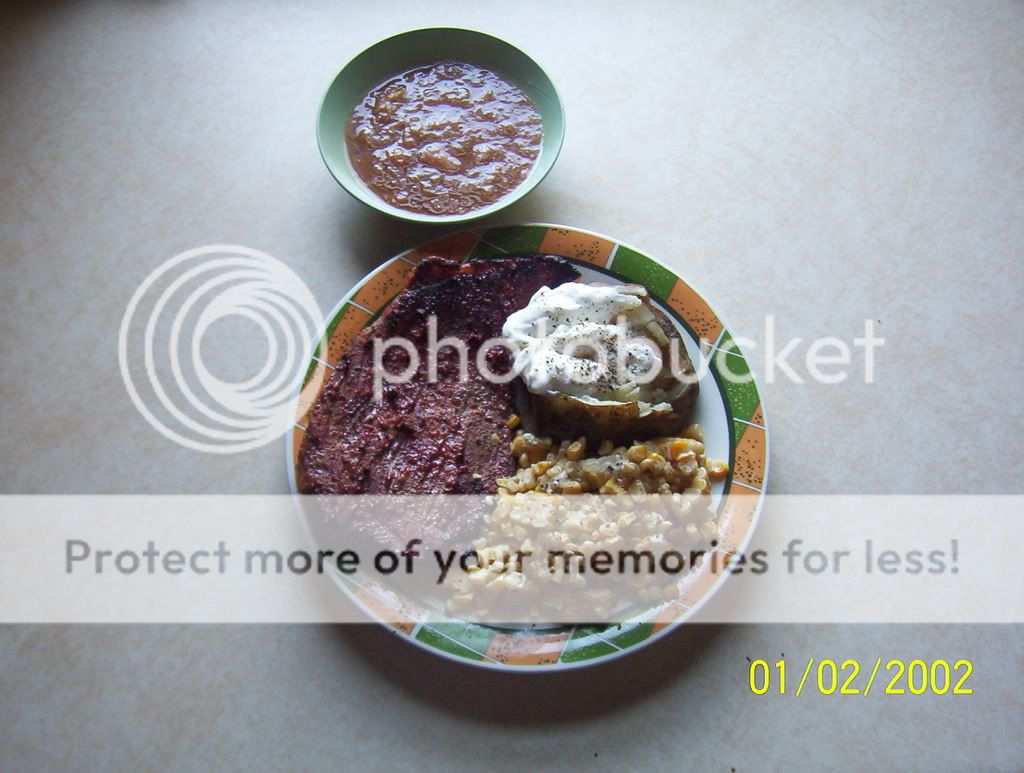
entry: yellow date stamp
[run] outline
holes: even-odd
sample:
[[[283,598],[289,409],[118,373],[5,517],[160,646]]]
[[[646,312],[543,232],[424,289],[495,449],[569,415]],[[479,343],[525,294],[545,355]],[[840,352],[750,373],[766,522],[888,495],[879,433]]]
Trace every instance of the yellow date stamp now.
[[[788,671],[785,657],[772,662],[764,659],[750,660],[748,672],[749,687],[754,696],[771,694],[800,696],[811,691],[824,695],[867,696],[873,693],[888,695],[972,695],[974,690],[968,685],[974,671],[974,663],[968,659],[905,660],[876,658],[874,662],[851,659],[842,660],[809,658],[796,680],[792,679]]]

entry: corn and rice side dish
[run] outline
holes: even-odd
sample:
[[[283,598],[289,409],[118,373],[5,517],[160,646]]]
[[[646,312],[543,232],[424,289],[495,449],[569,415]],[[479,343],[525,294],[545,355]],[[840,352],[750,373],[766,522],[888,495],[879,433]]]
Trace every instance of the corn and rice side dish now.
[[[709,481],[724,478],[729,469],[724,462],[706,460],[702,428],[694,423],[684,431],[681,437],[666,437],[617,447],[607,440],[597,447],[596,454],[587,457],[587,440],[582,437],[575,441],[564,441],[556,447],[551,440],[520,431],[510,445],[521,469],[515,476],[498,480],[501,493],[512,494],[534,491],[549,493],[648,494],[709,493]]]
[[[486,524],[486,534],[473,543],[480,565],[452,579],[448,610],[463,615],[488,610],[498,599],[496,592],[504,591],[499,601],[506,609],[510,595],[518,596],[516,610],[527,619],[583,603],[602,616],[627,598],[652,604],[678,596],[677,578],[645,575],[616,576],[610,585],[567,560],[552,566],[543,561],[516,561],[516,551],[592,555],[599,552],[648,551],[658,554],[671,550],[708,546],[717,533],[716,515],[711,507],[710,482],[728,474],[726,463],[706,459],[702,429],[694,423],[678,437],[665,437],[618,447],[606,441],[591,451],[584,438],[558,443],[520,430],[510,446],[521,467],[516,475],[499,480],[499,491]],[[580,494],[621,496],[570,496]]]

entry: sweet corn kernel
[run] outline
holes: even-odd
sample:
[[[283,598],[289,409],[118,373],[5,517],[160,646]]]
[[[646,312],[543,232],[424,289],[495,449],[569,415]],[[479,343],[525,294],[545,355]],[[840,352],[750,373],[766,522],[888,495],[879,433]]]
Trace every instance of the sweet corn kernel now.
[[[713,480],[719,480],[725,478],[729,471],[729,466],[725,461],[719,460],[712,460],[708,463],[707,468],[709,477]]]
[[[665,460],[658,454],[653,454],[639,463],[643,471],[656,475],[660,475],[664,474],[665,468]]]
[[[518,430],[512,444],[520,469],[514,477],[501,479],[498,484],[505,495],[535,491],[558,493],[631,493],[636,496],[656,494],[688,497],[686,504],[711,493],[710,481],[720,479],[729,473],[726,463],[709,460],[703,455],[702,431],[698,425],[690,425],[682,437],[660,437],[647,442],[639,441],[629,446],[614,446],[610,440],[604,440],[588,454],[586,437],[554,443],[547,437],[540,437]],[[538,528],[532,519],[513,515],[514,519]]]
[[[680,439],[672,441],[669,446],[668,449],[670,457],[673,461],[677,460],[681,454],[689,450],[688,443]]]
[[[577,481],[567,480],[559,483],[559,492],[565,494],[577,494],[582,493],[582,484]]]
[[[548,447],[543,445],[528,445],[527,452],[530,459],[531,463],[543,460],[547,456]]]
[[[548,470],[555,465],[553,461],[542,460],[533,464],[531,468],[535,475],[541,475],[548,471]]]
[[[694,423],[685,429],[682,434],[683,437],[702,442],[704,438],[702,427],[698,424]]]
[[[627,452],[627,458],[631,461],[638,463],[642,462],[643,460],[647,458],[647,450],[645,446],[637,444],[630,447]]]
[[[585,449],[585,440],[581,438],[581,439],[573,442],[566,448],[566,457],[571,461],[577,462],[582,459]]]

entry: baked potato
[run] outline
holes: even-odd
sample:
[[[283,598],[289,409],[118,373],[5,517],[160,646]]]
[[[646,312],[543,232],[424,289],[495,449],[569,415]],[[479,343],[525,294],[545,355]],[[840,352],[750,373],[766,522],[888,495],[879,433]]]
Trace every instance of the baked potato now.
[[[632,285],[610,286],[568,283],[555,289],[542,288],[524,309],[508,317],[503,333],[521,347],[516,356],[517,368],[530,395],[538,432],[565,440],[584,436],[594,444],[606,439],[618,443],[676,434],[688,425],[699,390],[692,362],[673,322],[650,302],[645,288]]]
[[[689,424],[693,406],[699,393],[695,372],[682,341],[678,339],[678,370],[685,379],[679,380],[672,375],[670,364],[652,384],[662,391],[663,398],[654,403],[639,399],[621,401],[599,400],[560,393],[532,394],[532,401],[539,429],[560,439],[586,437],[592,445],[606,439],[620,445],[654,437],[677,435]],[[679,337],[676,328],[663,312],[648,304],[656,325],[665,336],[664,344],[660,341],[665,363],[670,363],[670,341]]]

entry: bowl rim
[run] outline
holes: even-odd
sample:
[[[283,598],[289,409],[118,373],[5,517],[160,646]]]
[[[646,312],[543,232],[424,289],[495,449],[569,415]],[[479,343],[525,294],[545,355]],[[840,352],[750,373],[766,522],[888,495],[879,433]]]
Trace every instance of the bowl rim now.
[[[499,212],[516,203],[537,187],[548,175],[555,166],[564,145],[566,116],[563,100],[554,82],[543,67],[523,49],[507,40],[491,33],[467,27],[439,26],[427,26],[407,30],[379,39],[348,59],[332,78],[323,92],[317,109],[316,128],[317,145],[322,161],[334,180],[353,198],[365,206],[383,214],[403,221],[427,224],[449,225],[470,222]],[[465,213],[452,215],[430,215],[403,210],[387,203],[370,191],[365,198],[352,189],[360,184],[357,180],[350,184],[341,178],[324,152],[325,139],[323,135],[324,109],[328,97],[334,89],[347,69],[360,58],[376,47],[400,38],[428,31],[445,31],[469,33],[507,45],[516,52],[537,67],[546,80],[558,109],[560,120],[560,130],[554,138],[553,152],[545,167],[533,173],[508,195],[485,207]]]

